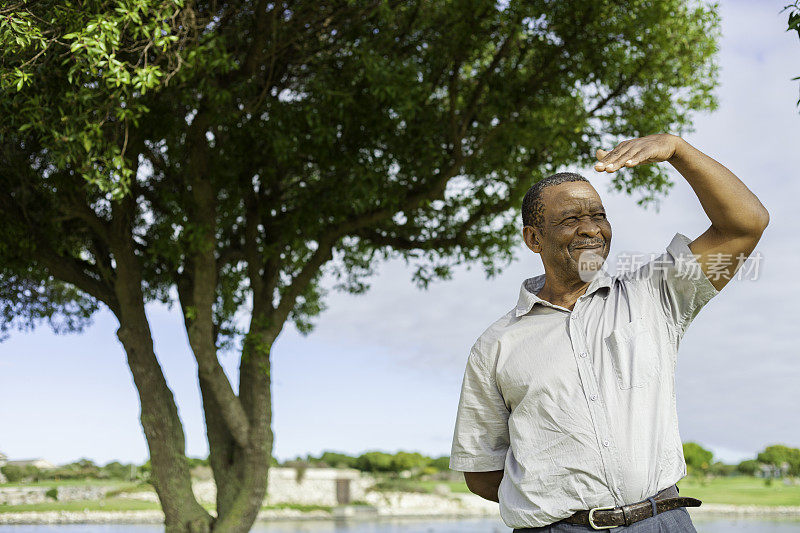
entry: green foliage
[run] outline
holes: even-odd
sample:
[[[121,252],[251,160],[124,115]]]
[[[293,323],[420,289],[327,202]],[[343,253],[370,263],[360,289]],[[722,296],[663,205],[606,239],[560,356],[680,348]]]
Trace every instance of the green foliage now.
[[[21,481],[24,477],[24,471],[21,467],[14,465],[7,465],[0,467],[0,473],[1,471],[9,483],[15,483]]]
[[[45,494],[47,498],[49,498],[53,500],[57,500],[58,498],[58,489],[54,487],[52,488],[47,490]]]
[[[23,467],[23,477],[34,482],[38,482],[40,479],[42,473],[40,469],[33,465],[27,465]]]
[[[355,468],[356,458],[340,453],[325,450],[315,462],[322,463],[327,466],[335,468]]]
[[[26,273],[27,277],[14,274],[0,277],[0,296],[2,300],[2,319],[0,319],[0,341],[7,339],[9,330],[16,328],[21,331],[32,331],[39,322],[47,322],[55,333],[81,332],[92,323],[91,317],[99,308],[95,300],[72,286],[51,278],[43,270],[31,268]],[[0,239],[15,238],[0,228]]]
[[[705,449],[700,445],[694,442],[683,443],[683,452],[687,467],[687,472],[695,474],[703,474],[707,473],[712,462],[713,454],[711,451]]]
[[[384,452],[372,451],[361,455],[356,459],[355,466],[357,469],[368,472],[392,472],[396,471],[394,468],[393,455]]]
[[[754,459],[749,459],[741,462],[736,466],[736,470],[740,473],[751,476],[754,476],[758,468],[758,462]]]
[[[708,469],[708,473],[715,476],[729,476],[735,474],[737,471],[737,465],[729,464],[724,463],[720,461],[715,461],[709,465]]]
[[[136,475],[137,469],[133,464],[124,464],[117,461],[113,461],[104,466],[100,467],[97,475],[99,479],[110,479],[130,481],[132,472]],[[189,459],[190,462],[193,459]]]
[[[406,470],[419,469],[425,466],[430,462],[430,458],[424,456],[416,452],[405,452],[401,451],[396,453],[392,459],[392,469],[398,472]]]
[[[429,466],[434,468],[438,471],[443,472],[449,471],[449,467],[450,457],[448,456],[441,456],[430,461]]]
[[[764,451],[760,452],[756,458],[759,462],[781,468],[784,463],[789,465],[788,474],[794,476],[800,475],[800,449],[789,447],[785,445],[772,445],[766,447]]]
[[[12,104],[16,115],[7,115],[7,128],[32,133],[50,155],[58,168],[74,167],[85,179],[116,197],[125,192],[134,171],[125,159],[129,124],[135,126],[149,110],[140,99],[148,90],[156,89],[170,73],[170,66],[177,63],[176,46],[182,35],[179,22],[183,0],[128,0],[121,2],[93,2],[90,6],[61,2],[38,2],[0,17],[0,46],[4,66],[0,71],[0,92],[7,94],[2,104]],[[148,63],[150,49],[158,50],[155,63]]]
[[[197,466],[210,466],[209,459],[207,458],[201,458],[187,457],[187,462],[190,468],[193,468]]]
[[[530,184],[568,164],[590,164],[595,149],[625,138],[659,131],[686,132],[695,111],[713,108],[719,22],[714,7],[688,0],[613,2],[510,3],[502,10],[492,2],[466,5],[443,2],[368,5],[308,5],[299,3],[274,33],[260,33],[261,48],[249,37],[253,20],[247,15],[213,18],[202,3],[185,8],[178,0],[98,1],[79,6],[46,0],[27,4],[1,20],[3,96],[0,100],[3,188],[18,192],[6,198],[2,258],[6,319],[17,316],[18,326],[64,313],[73,329],[85,323],[101,295],[55,269],[41,255],[70,258],[67,263],[93,279],[112,284],[116,267],[104,235],[125,191],[136,199],[131,231],[135,233],[146,298],[172,303],[175,285],[191,251],[214,245],[220,258],[217,293],[213,311],[221,349],[236,349],[243,336],[232,317],[243,308],[260,272],[268,301],[289,300],[288,317],[303,334],[312,331],[311,318],[324,311],[322,277],[328,273],[336,290],[363,292],[378,260],[398,255],[414,265],[413,281],[420,287],[450,276],[454,265],[479,263],[490,277],[511,261],[519,235],[518,208]],[[616,187],[651,202],[672,185],[660,166],[626,169],[614,178]],[[209,235],[194,219],[192,181],[209,180],[214,190],[217,243],[203,242]],[[30,290],[22,313],[16,296]]]
[[[52,470],[41,471],[39,475],[41,479],[58,480],[97,479],[102,479],[110,477],[104,473],[102,469],[89,459],[82,459],[69,464],[64,465]]]
[[[785,6],[782,11],[788,10],[789,14],[786,31],[797,31],[799,38],[800,36],[800,1],[796,0],[791,4]],[[792,80],[796,80],[800,79],[800,75],[796,77],[792,78]],[[800,105],[800,98],[796,101],[796,105]]]
[[[0,470],[3,474],[9,483],[25,482],[28,483],[37,483],[43,478],[46,471],[41,471],[36,467],[32,465],[26,465],[22,466],[18,465],[7,465],[0,467]]]
[[[378,451],[368,452],[357,457],[338,452],[325,451],[317,458],[309,456],[306,463],[316,466],[339,468],[354,468],[371,472],[390,472],[397,473],[403,471],[422,474],[431,474],[443,471],[449,471],[449,455],[436,458],[432,458],[416,452],[410,452],[400,451],[393,454]],[[284,466],[289,465],[288,461]]]
[[[279,503],[275,504],[265,505],[261,508],[265,510],[284,509],[290,509],[306,513],[316,511],[321,511],[332,512],[332,506],[329,506],[314,504],[284,503]]]
[[[327,289],[363,293],[381,260],[400,257],[412,266],[412,280],[419,288],[449,277],[457,265],[478,265],[491,277],[511,262],[520,239],[519,205],[530,184],[568,165],[589,165],[596,149],[626,138],[657,132],[687,133],[694,112],[713,109],[719,20],[715,6],[692,0],[517,2],[309,2],[242,4],[172,0],[92,0],[79,3],[41,0],[15,4],[0,15],[0,301],[3,307],[1,330],[32,328],[43,320],[66,331],[79,331],[102,304],[115,313],[124,329],[136,306],[154,301],[180,305],[189,330],[210,314],[215,346],[219,351],[243,350],[258,361],[247,369],[267,371],[272,343],[288,321],[306,335],[323,309]],[[621,170],[613,184],[648,204],[670,189],[664,165]],[[377,453],[357,458],[357,468],[387,472],[420,459]],[[250,418],[264,420],[269,402],[258,402]],[[212,298],[194,300],[204,286],[214,288]],[[210,271],[199,270],[211,251]],[[254,373],[242,372],[246,386]]]

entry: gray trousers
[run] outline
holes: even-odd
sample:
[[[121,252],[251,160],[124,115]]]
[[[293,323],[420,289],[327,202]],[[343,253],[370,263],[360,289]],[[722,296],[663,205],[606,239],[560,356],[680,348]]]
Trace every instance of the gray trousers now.
[[[615,533],[697,533],[689,514],[685,507],[681,507],[668,511],[666,511],[634,523],[629,526],[621,526],[600,531]],[[535,533],[586,532],[595,530],[589,526],[579,525],[562,522],[555,524],[541,527],[531,528],[514,529],[513,532],[526,533]]]

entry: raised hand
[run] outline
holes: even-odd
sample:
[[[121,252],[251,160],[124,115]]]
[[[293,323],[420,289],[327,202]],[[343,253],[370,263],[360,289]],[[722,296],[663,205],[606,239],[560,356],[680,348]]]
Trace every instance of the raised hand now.
[[[610,151],[598,149],[596,155],[598,162],[594,167],[597,172],[605,171],[611,173],[623,167],[631,167],[644,163],[652,163],[666,161],[674,155],[681,138],[670,134],[655,134],[639,138],[623,141]]]

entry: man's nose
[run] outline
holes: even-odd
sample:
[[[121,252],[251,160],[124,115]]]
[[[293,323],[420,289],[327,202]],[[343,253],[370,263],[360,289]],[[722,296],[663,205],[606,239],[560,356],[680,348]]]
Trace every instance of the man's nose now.
[[[590,218],[587,220],[583,220],[579,219],[578,233],[585,236],[591,237],[600,236],[601,234],[601,230],[600,225]]]

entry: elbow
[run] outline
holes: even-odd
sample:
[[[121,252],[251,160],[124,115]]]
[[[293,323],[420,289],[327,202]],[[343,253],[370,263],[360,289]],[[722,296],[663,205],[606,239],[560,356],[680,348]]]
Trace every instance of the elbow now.
[[[760,209],[752,216],[749,233],[760,237],[766,229],[769,223],[770,217],[769,213],[766,208],[762,205]]]
[[[761,233],[765,230],[769,223],[770,219],[770,217],[769,213],[766,208],[762,206],[761,225]]]
[[[759,208],[749,212],[741,212],[733,219],[724,224],[711,223],[722,234],[734,237],[760,237],[768,226],[770,219],[770,215],[766,208],[759,204]]]

